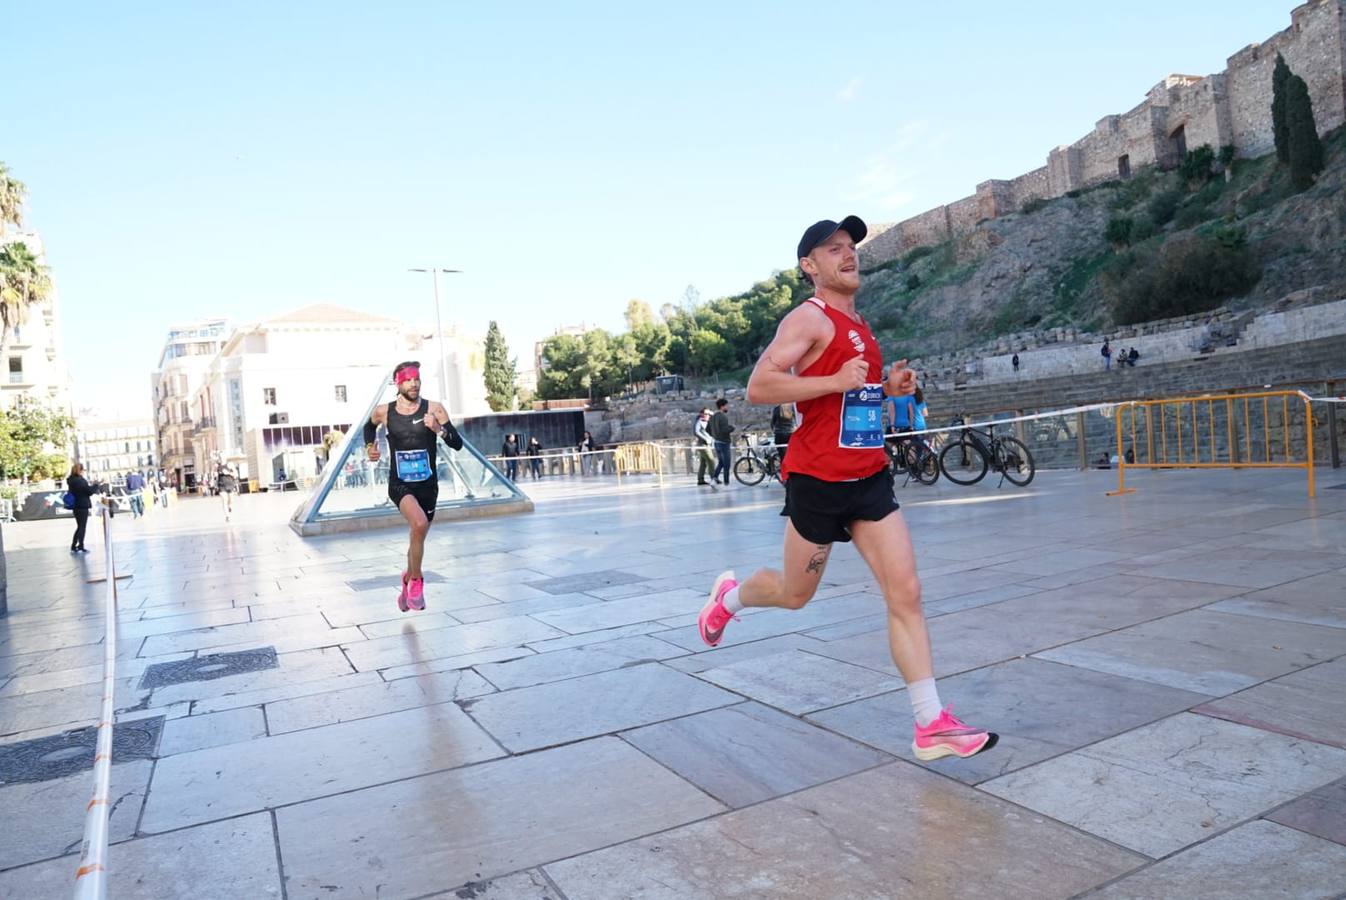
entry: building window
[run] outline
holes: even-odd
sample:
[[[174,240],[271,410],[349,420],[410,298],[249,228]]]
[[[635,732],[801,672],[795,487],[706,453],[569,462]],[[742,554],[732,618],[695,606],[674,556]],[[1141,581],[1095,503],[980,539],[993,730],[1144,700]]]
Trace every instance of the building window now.
[[[335,385],[335,400],[338,402],[343,403],[347,402],[347,391],[345,385]]]
[[[1118,174],[1121,179],[1128,179],[1131,175],[1131,168],[1129,159],[1129,155],[1124,155],[1118,158]]]
[[[276,392],[275,388],[263,388],[264,405],[277,405]]]
[[[9,362],[9,383],[22,383],[24,379],[23,372],[22,361],[22,357],[10,357]]]

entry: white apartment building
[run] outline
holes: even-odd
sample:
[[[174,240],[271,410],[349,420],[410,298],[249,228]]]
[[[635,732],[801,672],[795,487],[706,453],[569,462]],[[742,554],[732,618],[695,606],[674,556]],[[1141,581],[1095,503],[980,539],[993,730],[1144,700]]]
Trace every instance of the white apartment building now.
[[[63,354],[60,326],[58,294],[54,286],[45,302],[26,309],[26,321],[12,329],[4,348],[4,369],[6,377],[0,383],[0,408],[10,409],[19,397],[26,397],[66,413],[70,412],[70,376]],[[2,239],[4,243],[22,242],[45,265],[45,258],[41,236],[35,232],[7,232]]]
[[[237,328],[211,363],[191,403],[190,416],[198,423],[194,447],[196,472],[208,472],[221,457],[238,463],[242,477],[264,484],[276,481],[282,469],[291,480],[316,475],[319,449],[326,432],[358,427],[392,366],[408,357],[421,360],[426,394],[438,400],[438,356],[436,344],[398,320],[330,305],[315,305]],[[483,342],[447,336],[451,410],[458,401],[474,410],[485,409]]]
[[[92,480],[103,482],[120,482],[128,472],[134,471],[146,477],[158,472],[157,430],[152,420],[99,421],[83,419],[78,422],[76,438],[76,459],[85,466],[87,476]]]
[[[225,341],[229,320],[222,318],[212,318],[170,327],[161,355],[158,368],[151,376],[154,418],[161,457],[160,465],[169,484],[185,489],[196,487],[197,471],[194,438],[201,430],[192,413],[192,401],[203,383],[207,369]]]

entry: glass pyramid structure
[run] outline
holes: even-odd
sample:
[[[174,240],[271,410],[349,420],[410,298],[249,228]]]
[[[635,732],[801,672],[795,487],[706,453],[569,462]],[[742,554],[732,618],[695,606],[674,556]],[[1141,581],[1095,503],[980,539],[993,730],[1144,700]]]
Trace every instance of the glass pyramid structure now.
[[[387,486],[389,458],[384,427],[379,429],[380,461],[372,464],[366,458],[362,430],[376,406],[394,401],[397,394],[390,369],[361,418],[353,423],[342,441],[334,447],[312,492],[291,517],[291,528],[302,536],[346,532],[405,525],[405,520],[389,498]],[[439,489],[435,523],[455,518],[465,518],[533,511],[532,501],[465,439],[462,450],[452,450],[441,440],[438,444],[438,473]]]

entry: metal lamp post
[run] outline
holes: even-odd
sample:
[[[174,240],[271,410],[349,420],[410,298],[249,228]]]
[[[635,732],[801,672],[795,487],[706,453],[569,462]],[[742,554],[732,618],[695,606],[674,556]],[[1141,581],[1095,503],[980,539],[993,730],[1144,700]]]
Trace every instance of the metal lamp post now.
[[[438,276],[439,272],[450,273],[461,273],[462,270],[431,267],[433,268],[409,268],[410,272],[431,272],[434,291],[437,329],[437,336],[440,359],[440,382],[441,402],[448,408],[447,368],[446,355],[438,283]]]

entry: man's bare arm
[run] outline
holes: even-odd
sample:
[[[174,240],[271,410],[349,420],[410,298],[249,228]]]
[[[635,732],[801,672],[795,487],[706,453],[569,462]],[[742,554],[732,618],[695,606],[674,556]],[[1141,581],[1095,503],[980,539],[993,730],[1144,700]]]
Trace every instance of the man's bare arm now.
[[[805,305],[789,313],[782,321],[774,338],[757,363],[749,379],[747,394],[749,403],[771,405],[806,400],[843,390],[838,385],[837,376],[798,376],[792,371],[818,344],[827,339],[827,320],[821,313]]]

